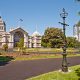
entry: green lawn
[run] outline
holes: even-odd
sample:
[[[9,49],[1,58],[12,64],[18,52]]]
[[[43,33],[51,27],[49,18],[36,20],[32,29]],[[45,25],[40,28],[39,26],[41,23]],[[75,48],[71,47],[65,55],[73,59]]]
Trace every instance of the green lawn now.
[[[60,53],[60,55],[51,54],[51,55],[42,54],[44,55],[37,55],[25,56],[27,55],[22,56],[18,56],[14,58],[14,61],[21,60],[29,60],[40,59],[53,58],[62,58],[63,57]],[[80,54],[74,54],[76,55],[72,54],[68,54],[67,57],[69,57],[80,56]]]
[[[58,52],[63,52],[62,48],[28,48],[27,47],[26,52],[55,52],[53,53]],[[78,52],[79,50],[80,49],[71,48],[67,48],[67,52]],[[14,49],[16,51],[19,49]]]
[[[71,67],[68,69],[72,71],[71,72],[65,73],[57,71],[55,71],[47,73],[34,77],[27,79],[25,80],[80,80],[80,65],[75,66]]]
[[[45,59],[45,58],[62,58],[62,54],[61,54],[63,51],[61,48],[28,48],[26,49],[26,53],[24,54],[20,52],[12,52],[12,53],[9,53],[9,52],[4,52],[2,51],[1,55],[0,56],[10,56],[14,58],[13,61],[18,61],[18,60],[33,60],[33,59]],[[80,56],[80,54],[75,54],[75,52],[79,52],[79,50],[78,49],[70,48],[67,49],[67,57],[74,57],[74,56]],[[39,52],[45,52],[46,54],[44,54],[42,53],[42,54],[39,54]],[[46,52],[53,52],[51,54]],[[36,53],[33,53],[33,52],[36,52]],[[57,52],[58,52],[58,53]],[[60,53],[59,53],[60,52]],[[56,53],[57,53],[57,54]],[[3,59],[4,60],[4,59]],[[6,59],[5,59],[6,60]]]
[[[45,59],[45,58],[62,58],[62,55],[61,54],[56,54],[58,52],[59,53],[59,52],[62,53],[63,51],[61,48],[28,48],[26,49],[26,53],[28,53],[29,55],[25,55],[25,56],[17,56],[17,57],[15,57],[15,59],[14,59],[16,61],[16,60],[33,60],[33,59]],[[70,48],[67,49],[67,53],[68,53],[67,57],[74,57],[74,56],[80,56],[80,54],[75,54],[75,52],[79,52],[79,50],[78,49]],[[39,52],[45,52],[46,53],[46,52],[53,52],[53,54],[39,54]],[[37,53],[33,55],[31,53],[33,53],[33,52],[38,52]],[[31,53],[29,53],[30,51]],[[37,54],[37,55],[36,54]]]

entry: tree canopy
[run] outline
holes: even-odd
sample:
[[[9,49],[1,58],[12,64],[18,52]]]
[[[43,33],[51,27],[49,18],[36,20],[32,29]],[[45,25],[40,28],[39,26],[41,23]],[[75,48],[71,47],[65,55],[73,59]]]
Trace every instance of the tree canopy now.
[[[80,27],[80,19],[76,25],[78,27]]]
[[[52,28],[54,27],[50,28],[47,28],[45,31],[43,36],[42,37],[42,46],[44,47],[55,48],[59,48],[63,46],[64,45],[63,41],[64,43],[63,39],[64,40],[63,36],[64,38],[62,30],[58,28]],[[66,41],[67,47],[71,47],[75,48],[76,47],[80,47],[80,42],[75,39],[77,38],[71,37],[66,37]]]
[[[6,52],[8,49],[8,44],[7,43],[3,45],[3,48]]]
[[[24,38],[20,38],[20,40],[17,44],[17,45],[20,49],[24,47]]]
[[[66,38],[67,40],[67,47],[74,47],[72,48],[80,47],[80,42],[75,39],[77,38],[72,37],[68,37]]]
[[[51,28],[48,27],[45,31],[43,36],[42,37],[42,46],[45,47],[53,47],[51,48],[56,47],[60,47],[62,43],[63,35],[63,33],[61,29],[57,28],[55,28],[51,27]]]

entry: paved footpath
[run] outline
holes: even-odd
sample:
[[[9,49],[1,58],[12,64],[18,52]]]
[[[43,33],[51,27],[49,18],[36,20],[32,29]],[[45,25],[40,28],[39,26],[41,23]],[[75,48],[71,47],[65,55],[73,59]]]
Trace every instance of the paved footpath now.
[[[61,64],[62,60],[61,58],[56,58],[54,59],[44,59],[34,60],[24,61],[20,61],[10,62],[4,65],[5,64],[1,65],[0,66],[0,80],[26,80],[24,79],[28,78],[39,75],[40,74],[46,73],[52,71],[57,70],[61,68]],[[77,65],[80,64],[80,57],[74,57],[70,58],[67,58],[68,62],[70,63],[69,66]]]

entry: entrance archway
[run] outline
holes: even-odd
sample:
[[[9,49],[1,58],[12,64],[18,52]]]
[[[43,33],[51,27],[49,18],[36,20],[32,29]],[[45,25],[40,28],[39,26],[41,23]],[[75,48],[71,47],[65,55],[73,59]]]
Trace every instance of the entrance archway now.
[[[17,42],[19,42],[20,38],[24,38],[24,34],[22,32],[18,31],[16,33],[15,31],[14,38],[14,47],[17,47]]]

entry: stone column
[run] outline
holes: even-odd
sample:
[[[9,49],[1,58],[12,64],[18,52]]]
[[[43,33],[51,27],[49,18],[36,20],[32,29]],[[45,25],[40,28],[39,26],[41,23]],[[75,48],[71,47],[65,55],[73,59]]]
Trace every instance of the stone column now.
[[[28,39],[29,43],[28,41],[29,48],[32,48],[32,39],[30,35]]]
[[[35,39],[33,41],[34,43],[33,47],[36,48],[37,46],[37,37],[36,36],[32,37]]]
[[[2,48],[3,46],[6,42],[6,35],[4,33],[2,40]]]
[[[9,44],[9,48],[13,48],[14,46],[14,34],[12,34],[10,35]]]
[[[24,36],[24,47],[28,47],[28,37],[25,33]]]

